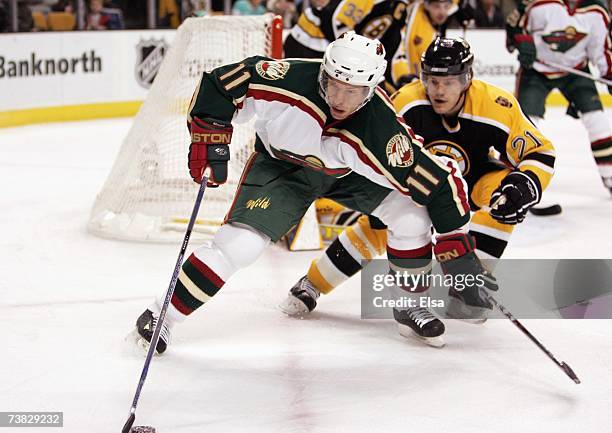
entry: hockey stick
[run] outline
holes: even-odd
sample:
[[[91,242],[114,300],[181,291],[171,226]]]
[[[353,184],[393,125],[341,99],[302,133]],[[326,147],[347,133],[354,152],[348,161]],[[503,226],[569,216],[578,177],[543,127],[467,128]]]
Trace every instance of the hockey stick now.
[[[558,360],[533,334],[500,303],[491,295],[487,292],[485,288],[481,287],[480,290],[481,295],[492,304],[507,318],[525,335],[539,348],[571,379],[577,384],[582,383],[570,366],[564,362]]]
[[[129,416],[122,430],[122,433],[129,433],[135,420],[135,415],[136,409],[143,386],[146,379],[151,361],[158,342],[163,322],[172,297],[174,292],[178,277],[189,241],[193,227],[195,222],[208,180],[208,176],[203,176],[185,234],[170,283],[166,293],[164,303],[161,309],[158,321],[153,334],[145,361],[134,397],[132,405],[130,409]]]
[[[551,67],[556,68],[562,71],[577,75],[594,81],[599,82],[608,86],[612,86],[612,80],[608,80],[604,78],[600,77],[596,77],[586,72],[565,66],[555,62],[541,60],[537,59],[536,61],[544,65]]]
[[[563,370],[565,374],[577,384],[581,384],[580,380],[568,364],[562,361],[558,361],[554,355],[508,310],[491,295],[484,287],[480,287],[480,294],[493,305],[539,348],[558,366]],[[502,199],[504,196],[503,194],[491,207],[487,206],[483,206],[482,209],[489,212],[499,204],[503,203]]]

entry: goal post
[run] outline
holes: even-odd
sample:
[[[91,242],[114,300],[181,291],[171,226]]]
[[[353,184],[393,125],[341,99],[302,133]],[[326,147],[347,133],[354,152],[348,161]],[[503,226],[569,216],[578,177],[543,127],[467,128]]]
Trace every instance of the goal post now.
[[[141,241],[174,241],[180,239],[199,187],[190,179],[187,162],[190,139],[186,124],[187,112],[190,100],[202,73],[224,64],[232,63],[257,54],[278,58],[282,57],[282,18],[268,14],[254,17],[224,16],[188,18],[179,28],[159,70],[158,74],[121,147],[106,182],[96,198],[88,224],[88,230],[96,235],[117,239]],[[227,183],[218,188],[208,188],[194,231],[194,237],[207,237],[218,229],[230,205],[243,167],[253,148],[255,135],[252,122],[246,125],[236,125],[230,146],[231,156]]]

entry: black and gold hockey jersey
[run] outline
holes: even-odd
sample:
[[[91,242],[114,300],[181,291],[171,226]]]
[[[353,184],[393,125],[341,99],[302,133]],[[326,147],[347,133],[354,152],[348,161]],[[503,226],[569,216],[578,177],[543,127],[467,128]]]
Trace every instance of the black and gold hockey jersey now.
[[[393,74],[393,64],[399,61],[405,61],[404,50],[402,46],[403,32],[406,22],[408,3],[404,0],[374,0],[371,4],[365,1],[359,2],[351,0],[350,2],[333,1],[323,8],[309,8],[300,17],[298,22],[285,42],[285,57],[294,57],[321,58],[327,45],[345,31],[353,30],[357,33],[372,39],[379,39],[385,48],[388,65],[385,75],[385,89],[391,94],[400,87],[399,77]]]
[[[523,113],[517,101],[512,94],[500,88],[479,80],[473,80],[467,92],[464,106],[458,115],[459,119],[458,127],[452,128],[432,108],[423,85],[420,81],[405,86],[392,96],[395,108],[417,134],[423,136],[425,148],[437,155],[451,157],[457,161],[470,188],[474,185],[483,174],[491,170],[491,165],[524,171],[529,170],[536,174],[543,190],[549,183],[554,170],[555,152],[552,143],[538,131]]]
[[[423,1],[413,1],[408,9],[406,26],[404,32],[404,41],[402,49],[403,51],[404,61],[398,61],[394,62],[393,76],[397,79],[402,76],[407,75],[414,75],[418,76],[420,73],[420,63],[422,55],[430,44],[438,35],[445,36],[447,22],[440,26],[433,25],[425,7]],[[449,20],[453,13],[458,12],[458,0],[452,0],[453,4],[449,13]]]
[[[368,15],[354,28],[357,33],[372,39],[376,38],[382,43],[386,50],[387,69],[385,74],[386,88],[390,94],[400,87],[398,80],[400,77],[393,76],[393,63],[404,60],[402,43],[403,37],[402,33],[406,23],[407,12],[408,4],[406,0],[376,0],[372,9]]]
[[[374,0],[330,0],[323,8],[307,7],[300,16],[297,23],[291,30],[289,36],[300,45],[317,53],[307,57],[321,57],[327,46],[345,32],[355,28],[371,10],[374,4]],[[285,42],[285,57],[304,57],[299,51],[292,48],[295,44],[289,45]]]

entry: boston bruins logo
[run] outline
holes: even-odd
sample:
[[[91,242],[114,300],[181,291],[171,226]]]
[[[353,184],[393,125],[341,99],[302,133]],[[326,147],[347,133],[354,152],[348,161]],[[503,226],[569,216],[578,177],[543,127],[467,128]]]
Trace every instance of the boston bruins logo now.
[[[288,62],[276,61],[259,61],[255,66],[257,73],[263,78],[269,80],[276,80],[283,79],[290,68],[290,64]]]
[[[466,151],[459,145],[453,142],[445,140],[437,140],[425,145],[425,148],[431,153],[437,156],[442,156],[451,158],[455,160],[460,168],[463,176],[466,176],[470,170],[470,162]]]

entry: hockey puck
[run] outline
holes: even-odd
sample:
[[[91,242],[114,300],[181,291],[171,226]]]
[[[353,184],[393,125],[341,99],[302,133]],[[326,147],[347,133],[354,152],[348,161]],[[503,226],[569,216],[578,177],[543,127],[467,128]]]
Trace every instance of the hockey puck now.
[[[555,204],[550,206],[544,207],[533,207],[529,209],[531,213],[537,216],[546,216],[557,215],[562,213],[562,208],[559,204]]]
[[[130,433],[155,433],[156,431],[156,429],[154,427],[150,426],[133,426],[130,431]]]

